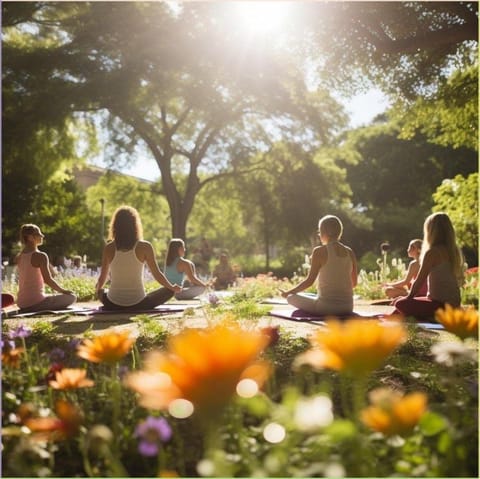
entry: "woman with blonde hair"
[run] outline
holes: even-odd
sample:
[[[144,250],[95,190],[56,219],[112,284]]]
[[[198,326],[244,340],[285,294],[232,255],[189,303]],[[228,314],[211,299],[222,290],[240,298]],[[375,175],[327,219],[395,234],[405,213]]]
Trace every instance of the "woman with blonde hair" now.
[[[23,245],[23,249],[16,259],[18,274],[18,287],[17,304],[22,312],[28,312],[65,309],[76,301],[76,297],[72,292],[61,287],[55,280],[52,275],[52,271],[47,254],[39,250],[38,246],[42,245],[44,236],[39,227],[34,224],[23,224],[20,230],[20,239]],[[60,294],[46,295],[44,287],[45,284]]]
[[[169,242],[165,264],[164,272],[169,281],[181,285],[183,288],[181,292],[175,294],[176,299],[181,300],[186,300],[193,299],[197,296],[202,295],[207,286],[204,282],[200,280],[196,274],[195,266],[193,262],[184,258],[186,251],[184,240],[177,238],[173,238]],[[190,283],[189,287],[184,287],[184,283],[185,275]]]
[[[461,303],[460,288],[463,281],[463,258],[460,250],[456,242],[456,235],[450,219],[446,213],[438,212],[427,217],[424,223],[424,236],[421,257],[421,264],[419,272],[407,296],[395,300],[394,304],[396,308],[395,314],[401,313],[406,316],[412,316],[419,319],[427,318],[431,319],[437,309],[442,308],[447,304],[453,307],[459,307]],[[427,281],[428,289],[426,296],[415,296],[425,281]]]
[[[96,286],[97,296],[102,303],[105,310],[150,310],[172,298],[174,294],[181,291],[181,287],[175,284],[171,284],[158,267],[154,250],[150,242],[143,240],[143,231],[140,217],[136,209],[129,206],[121,206],[115,212],[109,225],[109,241],[104,248],[102,258],[101,272]],[[163,287],[146,294],[143,279],[144,267],[146,263],[153,276]],[[110,288],[104,292],[103,287],[110,273]]]

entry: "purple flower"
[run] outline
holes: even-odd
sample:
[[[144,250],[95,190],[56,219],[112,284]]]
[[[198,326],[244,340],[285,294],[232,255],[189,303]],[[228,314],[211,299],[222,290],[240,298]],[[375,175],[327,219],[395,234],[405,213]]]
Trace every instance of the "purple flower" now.
[[[50,360],[55,363],[55,362],[59,362],[65,358],[65,353],[61,348],[55,347],[50,351],[49,356]]]
[[[70,340],[68,344],[68,347],[74,350],[76,350],[77,346],[82,342],[82,339],[75,337]]]
[[[0,341],[0,345],[2,352],[3,350],[14,349],[15,347],[15,342],[12,340],[7,340],[3,338]]]
[[[25,338],[31,335],[32,333],[32,329],[28,328],[24,325],[20,325],[12,331],[10,331],[8,335],[10,339],[21,338]]]
[[[158,454],[160,444],[169,440],[172,435],[172,431],[166,419],[162,418],[149,416],[146,420],[137,425],[134,435],[135,437],[139,437],[140,441],[138,447],[139,452],[144,456],[154,456]]]
[[[211,306],[212,304],[213,306],[218,304],[219,300],[218,296],[214,293],[209,293],[208,296],[208,300]]]

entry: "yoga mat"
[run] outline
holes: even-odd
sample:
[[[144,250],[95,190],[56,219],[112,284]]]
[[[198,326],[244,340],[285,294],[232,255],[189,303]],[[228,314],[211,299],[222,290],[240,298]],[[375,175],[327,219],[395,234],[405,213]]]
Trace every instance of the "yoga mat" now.
[[[268,313],[272,316],[295,321],[310,322],[325,322],[326,320],[334,318],[342,320],[352,318],[369,318],[374,319],[372,316],[364,317],[356,313],[351,313],[347,315],[327,315],[315,316],[310,313],[303,311],[299,309],[291,310],[293,309],[273,309]]]
[[[22,313],[21,310],[14,310],[6,312],[2,311],[2,317],[11,318],[29,317],[33,316],[42,315],[53,315],[76,314],[83,314],[92,310],[89,308],[85,308],[69,308],[61,310],[42,310]]]
[[[166,314],[178,312],[183,312],[186,308],[182,306],[175,306],[163,305],[153,309],[145,310],[103,310],[101,307],[84,311],[78,313],[76,314],[83,315],[127,315],[150,314]]]

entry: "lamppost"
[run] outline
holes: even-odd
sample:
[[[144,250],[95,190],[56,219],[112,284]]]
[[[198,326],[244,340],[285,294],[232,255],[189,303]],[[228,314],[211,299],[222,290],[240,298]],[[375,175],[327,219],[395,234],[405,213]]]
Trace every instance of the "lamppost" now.
[[[103,244],[105,240],[104,237],[105,210],[104,208],[105,206],[105,199],[103,198],[102,198],[99,200],[101,205],[101,235],[102,242]]]

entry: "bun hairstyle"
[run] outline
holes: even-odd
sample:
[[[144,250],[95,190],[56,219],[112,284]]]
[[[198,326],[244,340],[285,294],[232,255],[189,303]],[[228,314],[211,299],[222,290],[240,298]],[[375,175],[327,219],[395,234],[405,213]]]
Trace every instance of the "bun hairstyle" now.
[[[26,244],[28,240],[27,239],[28,235],[41,234],[41,230],[40,229],[37,225],[29,223],[30,224],[25,224],[21,226],[20,231],[20,240],[22,244]]]
[[[341,238],[343,231],[343,227],[342,223],[338,217],[333,215],[326,215],[320,219],[318,224],[319,230],[320,235],[334,240],[338,240]]]

